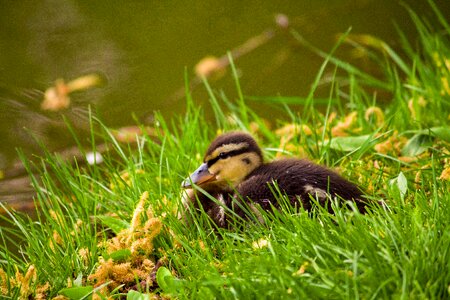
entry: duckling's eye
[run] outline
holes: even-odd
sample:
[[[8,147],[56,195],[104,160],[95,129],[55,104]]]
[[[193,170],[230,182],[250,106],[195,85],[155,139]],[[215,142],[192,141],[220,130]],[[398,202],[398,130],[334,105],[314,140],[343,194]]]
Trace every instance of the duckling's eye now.
[[[227,158],[228,157],[227,153],[223,152],[219,153],[218,157],[221,159]]]

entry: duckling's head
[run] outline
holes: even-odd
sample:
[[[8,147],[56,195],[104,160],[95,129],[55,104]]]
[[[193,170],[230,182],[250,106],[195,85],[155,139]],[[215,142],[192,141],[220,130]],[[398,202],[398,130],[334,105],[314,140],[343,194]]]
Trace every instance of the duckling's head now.
[[[204,163],[186,179],[182,183],[182,188],[191,188],[193,183],[200,186],[208,184],[218,187],[235,187],[240,183],[254,170],[263,163],[263,159],[262,152],[253,137],[246,133],[242,132],[231,132],[219,136],[211,143],[204,157]]]

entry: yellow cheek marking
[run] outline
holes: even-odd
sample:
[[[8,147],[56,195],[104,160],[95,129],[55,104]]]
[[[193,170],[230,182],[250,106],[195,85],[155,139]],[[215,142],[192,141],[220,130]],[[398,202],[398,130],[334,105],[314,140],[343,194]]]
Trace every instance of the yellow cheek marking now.
[[[229,181],[234,185],[241,183],[244,178],[249,174],[257,167],[261,164],[260,158],[256,154],[252,153],[244,153],[239,155],[231,157],[225,160],[220,160],[210,167],[209,170],[211,173],[216,175],[217,180]],[[251,163],[246,163],[243,159],[248,159]]]

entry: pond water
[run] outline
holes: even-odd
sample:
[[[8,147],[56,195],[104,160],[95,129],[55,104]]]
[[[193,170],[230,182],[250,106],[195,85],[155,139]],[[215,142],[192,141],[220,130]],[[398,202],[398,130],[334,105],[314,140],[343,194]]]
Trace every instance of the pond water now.
[[[166,116],[185,112],[184,101],[176,95],[184,85],[185,69],[192,79],[194,66],[204,57],[212,55],[219,57],[269,28],[274,27],[274,15],[282,13],[288,16],[290,25],[316,46],[328,52],[336,42],[336,36],[352,26],[352,33],[366,33],[379,37],[395,47],[399,45],[394,24],[398,25],[409,37],[414,38],[415,30],[405,8],[394,0],[345,0],[227,1],[219,3],[215,1],[109,1],[29,0],[23,1],[2,1],[0,16],[0,154],[0,170],[5,170],[17,157],[15,148],[21,148],[28,154],[40,151],[33,135],[51,149],[63,149],[74,143],[64,124],[64,115],[82,135],[89,130],[87,114],[89,106],[108,126],[117,127],[135,124],[133,115],[142,122],[151,122],[153,111],[157,110]],[[245,94],[260,96],[305,96],[323,60],[306,49],[298,48],[294,49],[287,38],[278,37],[236,60]],[[69,108],[56,112],[43,111],[40,106],[44,91],[59,78],[69,81],[90,73],[100,74],[104,82],[101,86],[74,93]],[[229,74],[212,82],[214,88],[224,90],[232,99],[236,93]],[[433,18],[433,14],[426,1],[405,1],[422,15]],[[206,105],[206,94],[200,86],[193,98]],[[445,14],[450,14],[450,1],[436,1]]]

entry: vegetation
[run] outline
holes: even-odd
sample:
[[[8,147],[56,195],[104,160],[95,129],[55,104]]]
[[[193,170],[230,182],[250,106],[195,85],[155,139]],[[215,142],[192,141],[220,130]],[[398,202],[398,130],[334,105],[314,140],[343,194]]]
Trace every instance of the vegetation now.
[[[215,298],[336,298],[374,299],[383,298],[446,298],[450,296],[450,195],[450,129],[447,125],[450,117],[450,27],[432,3],[440,27],[437,31],[411,11],[411,16],[417,26],[418,40],[411,43],[400,34],[404,52],[396,53],[389,46],[373,37],[344,35],[339,43],[348,42],[378,64],[385,74],[382,79],[376,78],[329,54],[312,49],[325,58],[308,98],[269,98],[274,107],[284,107],[287,119],[268,122],[253,112],[239,85],[234,67],[238,96],[237,100],[229,100],[222,93],[214,92],[205,80],[216,123],[214,127],[187,92],[186,115],[169,121],[158,115],[154,133],[137,137],[135,145],[120,144],[110,130],[95,120],[91,144],[106,142],[109,147],[102,164],[82,166],[66,162],[49,153],[41,160],[39,177],[32,177],[36,188],[37,221],[8,209],[4,218],[11,222],[12,229],[1,228],[3,246],[0,252],[0,289],[5,298],[105,299],[109,298],[148,299],[148,292],[154,297],[206,299]],[[311,212],[297,212],[287,207],[273,214],[262,213],[267,224],[247,223],[240,229],[217,229],[203,214],[195,215],[193,224],[187,226],[178,220],[181,193],[179,184],[199,163],[208,144],[217,133],[234,129],[251,131],[263,146],[267,160],[282,156],[305,157],[334,168],[363,187],[374,203],[365,216],[351,208],[334,205],[334,215],[319,207]],[[326,70],[333,70],[333,78],[326,106],[315,105],[315,92]],[[389,99],[378,104],[376,95],[387,92]],[[291,31],[293,38],[311,48],[296,31]],[[8,249],[9,239],[20,246],[18,252]],[[303,105],[298,111],[286,105],[287,101]]]

